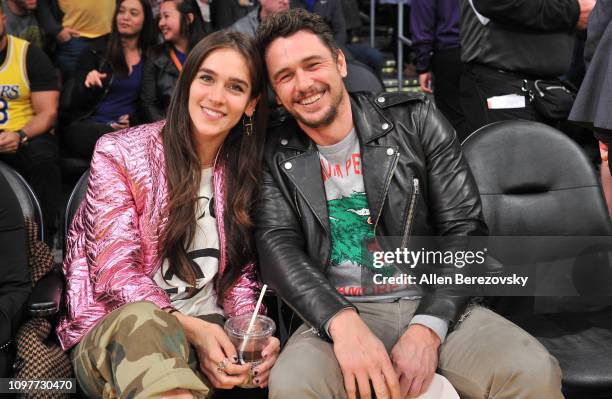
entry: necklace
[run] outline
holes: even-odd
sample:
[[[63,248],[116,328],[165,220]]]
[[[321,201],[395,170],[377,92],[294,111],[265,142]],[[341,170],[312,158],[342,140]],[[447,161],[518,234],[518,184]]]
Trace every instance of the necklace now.
[[[216,165],[219,154],[221,149],[223,145],[221,145],[217,151],[213,162],[200,163],[200,166],[203,168],[208,168],[213,167]]]

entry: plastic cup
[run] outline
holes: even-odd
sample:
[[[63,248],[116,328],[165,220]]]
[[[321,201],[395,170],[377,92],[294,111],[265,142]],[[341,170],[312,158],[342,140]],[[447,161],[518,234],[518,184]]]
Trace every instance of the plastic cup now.
[[[269,339],[274,333],[276,328],[274,321],[268,317],[261,315],[257,316],[253,327],[249,335],[247,332],[252,314],[247,314],[230,318],[225,322],[224,329],[231,342],[235,345],[240,364],[251,363],[253,367],[263,362],[262,351],[268,345]],[[252,382],[252,374],[250,374],[248,381],[241,385],[242,388],[254,388],[258,386]],[[246,339],[246,345],[242,344]]]

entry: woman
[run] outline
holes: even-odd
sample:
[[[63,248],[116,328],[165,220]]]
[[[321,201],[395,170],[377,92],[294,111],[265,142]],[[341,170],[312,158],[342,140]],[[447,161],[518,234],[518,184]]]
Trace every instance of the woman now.
[[[216,388],[232,388],[249,378],[249,365],[236,365],[236,351],[220,326],[223,318],[253,312],[260,287],[256,280],[250,214],[257,187],[265,132],[265,87],[262,60],[252,40],[238,33],[216,32],[196,45],[186,60],[165,121],[108,134],[99,140],[92,161],[86,199],[78,211],[69,233],[64,269],[67,280],[67,313],[60,321],[57,334],[64,349],[72,348],[71,357],[79,383],[88,394],[99,397],[104,391],[111,396],[138,393],[143,396],[200,397],[206,394],[208,381]],[[263,352],[265,360],[252,371],[255,383],[264,388],[279,349],[279,341],[273,337]]]
[[[142,81],[144,58],[148,50],[155,42],[155,29],[151,9],[146,0],[122,0],[118,2],[113,19],[112,32],[107,38],[83,53],[79,62],[79,70],[74,78],[67,83],[62,93],[62,114],[69,116],[70,120],[61,122],[68,127],[63,129],[63,143],[70,153],[79,157],[90,159],[96,142],[101,136],[109,132],[129,127],[138,123],[140,89]]]
[[[143,83],[140,96],[143,106],[145,122],[153,122],[165,118],[166,112],[186,56],[193,46],[204,36],[202,16],[195,0],[162,0],[160,7],[159,21],[158,25],[164,39],[164,43],[156,47],[144,66]]]

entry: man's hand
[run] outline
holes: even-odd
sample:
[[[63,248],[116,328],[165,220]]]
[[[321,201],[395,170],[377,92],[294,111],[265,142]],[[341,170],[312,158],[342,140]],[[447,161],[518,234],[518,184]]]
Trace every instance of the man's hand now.
[[[423,92],[431,94],[433,92],[431,88],[432,86],[432,73],[430,72],[424,72],[426,73],[421,73],[418,78],[420,87]]]
[[[21,139],[18,133],[10,131],[5,131],[0,134],[0,153],[16,153],[20,145]]]
[[[596,0],[578,0],[580,8],[580,12],[578,22],[576,28],[579,30],[583,30],[587,28],[588,20],[590,14],[596,3]]]
[[[599,141],[599,146],[600,154],[602,162],[607,163],[608,161],[608,146],[606,143]]]
[[[65,43],[72,39],[74,37],[79,37],[80,33],[76,30],[68,27],[64,27],[56,36],[57,41],[60,43]]]
[[[422,325],[416,324],[412,324],[400,338],[392,350],[391,357],[395,371],[399,377],[400,389],[402,398],[411,397],[415,397],[425,392],[431,382],[438,364],[438,349],[440,345],[440,340],[437,334],[430,329]]]
[[[329,331],[334,343],[333,348],[344,378],[344,384],[348,399],[356,399],[358,390],[361,399],[368,399],[372,398],[370,386],[370,380],[378,399],[401,399],[398,379],[385,348],[381,341],[373,334],[355,311],[351,310],[343,310],[332,319],[329,326]]]

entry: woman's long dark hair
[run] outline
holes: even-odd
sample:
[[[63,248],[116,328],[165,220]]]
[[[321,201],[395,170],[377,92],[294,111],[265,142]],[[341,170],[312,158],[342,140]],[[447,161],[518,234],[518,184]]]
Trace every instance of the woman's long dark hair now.
[[[175,3],[176,7],[180,14],[180,34],[188,39],[188,44],[187,48],[189,52],[205,35],[204,23],[200,8],[195,0],[162,0],[162,3],[169,2]],[[188,18],[188,14],[193,14],[193,21],[190,23]]]
[[[117,16],[120,9],[120,5],[126,0],[117,0],[116,6],[112,21],[112,29],[106,51],[105,58],[110,65],[115,75],[122,76],[127,76],[129,73],[129,68],[125,59],[121,42],[121,36],[118,31],[117,22]],[[143,26],[139,36],[138,44],[143,57],[152,46],[156,44],[157,40],[155,25],[150,4],[147,0],[139,0],[144,12],[144,17]]]
[[[235,32],[219,31],[209,35],[197,44],[188,55],[178,80],[168,110],[166,123],[162,131],[169,195],[167,227],[161,244],[163,255],[169,262],[169,270],[191,285],[195,285],[196,276],[193,263],[188,259],[186,249],[193,241],[196,224],[196,199],[200,184],[201,166],[198,156],[188,106],[190,87],[202,63],[209,54],[218,49],[233,49],[244,57],[251,76],[251,99],[260,97],[253,119],[255,128],[250,136],[246,135],[242,123],[238,123],[232,130],[222,146],[216,163],[222,163],[224,168],[225,213],[224,218],[227,254],[227,266],[221,278],[217,280],[216,285],[219,301],[240,276],[244,265],[256,260],[256,251],[252,236],[253,225],[251,215],[257,197],[267,118],[267,102],[263,62],[254,40],[243,34]]]

